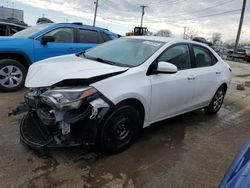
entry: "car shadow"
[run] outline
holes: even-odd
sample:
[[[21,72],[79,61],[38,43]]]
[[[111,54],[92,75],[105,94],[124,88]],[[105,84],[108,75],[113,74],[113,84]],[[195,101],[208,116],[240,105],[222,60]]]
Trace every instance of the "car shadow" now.
[[[136,155],[145,153],[145,151],[150,151],[156,153],[160,150],[162,146],[166,147],[170,149],[181,147],[183,138],[185,137],[185,128],[195,125],[194,121],[199,119],[204,115],[204,111],[199,110],[192,112],[188,113],[172,118],[158,122],[153,124],[148,127],[144,128],[138,136],[133,145],[124,152],[128,154],[137,156]],[[105,156],[100,153],[91,147],[83,146],[78,147],[66,148],[49,148],[41,150],[34,150],[33,153],[39,157],[46,160],[50,160],[55,157],[59,157],[63,160],[68,161],[75,163],[81,162],[86,165],[89,165],[95,162],[99,159]]]

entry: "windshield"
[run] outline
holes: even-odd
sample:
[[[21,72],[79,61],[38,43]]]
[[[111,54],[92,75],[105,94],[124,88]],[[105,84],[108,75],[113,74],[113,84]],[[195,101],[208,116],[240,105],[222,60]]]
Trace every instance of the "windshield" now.
[[[49,26],[47,25],[49,24],[40,24],[42,25],[33,26],[28,28],[16,33],[13,35],[11,36],[14,37],[28,38],[40,31]]]
[[[133,67],[137,66],[143,63],[161,47],[164,43],[162,42],[146,40],[142,39],[126,38],[121,38],[103,44],[91,49],[84,54],[86,58],[98,60],[102,60],[99,62],[108,62],[114,65],[120,66]]]

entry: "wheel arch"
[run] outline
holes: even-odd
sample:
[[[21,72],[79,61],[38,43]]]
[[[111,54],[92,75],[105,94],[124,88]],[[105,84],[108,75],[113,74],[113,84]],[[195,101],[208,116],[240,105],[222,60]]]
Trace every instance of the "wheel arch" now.
[[[226,92],[228,88],[228,86],[226,82],[225,82],[221,84],[217,90],[222,87],[223,88],[224,88]]]
[[[142,128],[145,118],[145,108],[142,102],[139,100],[135,98],[129,98],[124,100],[123,100],[116,104],[116,106],[129,105],[130,105],[136,108],[138,111],[140,115],[141,119],[141,126]]]
[[[26,54],[22,52],[6,51],[4,52],[0,52],[0,60],[9,59],[15,60],[23,64],[27,71],[29,69],[27,68],[31,65],[31,61],[30,59]]]

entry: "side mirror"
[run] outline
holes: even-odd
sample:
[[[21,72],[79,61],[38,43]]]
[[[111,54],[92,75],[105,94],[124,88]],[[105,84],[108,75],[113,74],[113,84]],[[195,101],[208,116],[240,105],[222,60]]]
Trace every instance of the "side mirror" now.
[[[178,70],[176,66],[170,63],[166,62],[159,62],[157,68],[158,69],[154,72],[158,74],[158,73],[167,74],[173,74],[177,72]]]
[[[41,44],[43,45],[47,45],[48,42],[54,42],[55,40],[56,39],[52,36],[43,36],[41,39]]]

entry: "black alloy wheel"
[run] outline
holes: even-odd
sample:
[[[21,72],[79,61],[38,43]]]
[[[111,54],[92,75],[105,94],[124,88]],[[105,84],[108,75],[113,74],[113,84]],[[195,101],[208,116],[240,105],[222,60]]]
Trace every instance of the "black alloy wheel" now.
[[[216,92],[209,106],[205,108],[205,111],[210,114],[216,114],[220,109],[223,103],[226,91],[224,87],[220,87]]]
[[[117,107],[109,116],[104,123],[103,126],[100,136],[100,143],[99,143],[101,151],[106,154],[114,154],[120,152],[124,150],[130,146],[134,140],[137,134],[141,124],[141,120],[139,112],[132,106],[127,105],[125,106]]]

